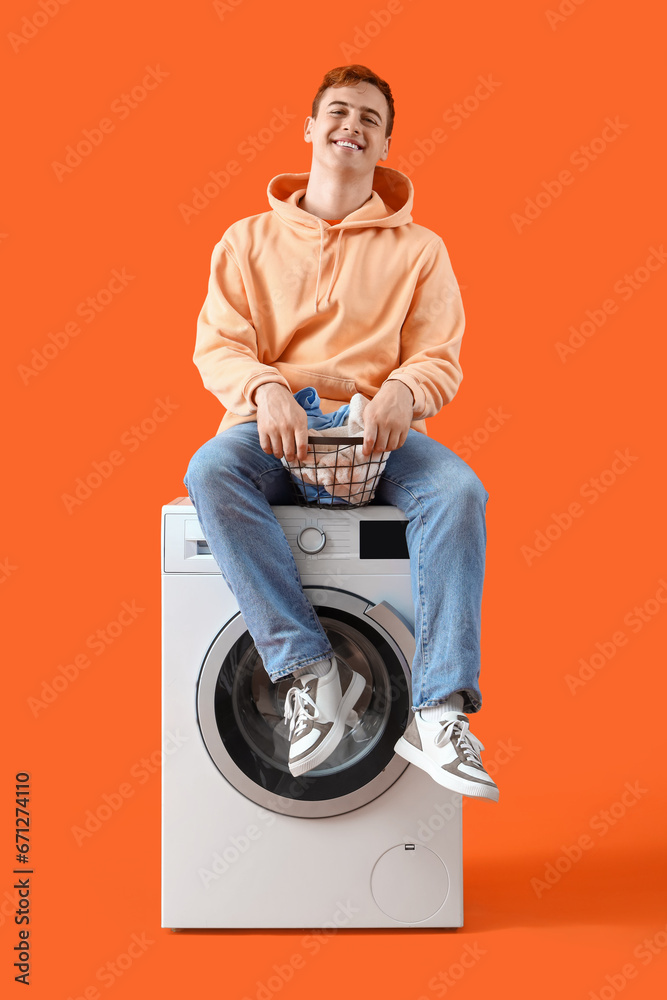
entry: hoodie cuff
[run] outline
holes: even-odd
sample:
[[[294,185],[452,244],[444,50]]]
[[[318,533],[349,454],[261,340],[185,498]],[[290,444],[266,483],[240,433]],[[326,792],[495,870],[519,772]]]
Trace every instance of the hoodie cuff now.
[[[426,408],[427,400],[425,392],[420,383],[411,375],[402,372],[399,374],[390,375],[385,381],[395,380],[402,381],[411,391],[414,397],[413,408],[413,416],[416,420],[422,417]]]
[[[260,385],[271,382],[276,382],[286,387],[291,393],[292,391],[290,386],[286,379],[277,372],[274,374],[273,373],[259,373],[249,379],[243,387],[242,394],[248,403],[253,413],[257,411],[257,407],[252,398],[254,393]]]

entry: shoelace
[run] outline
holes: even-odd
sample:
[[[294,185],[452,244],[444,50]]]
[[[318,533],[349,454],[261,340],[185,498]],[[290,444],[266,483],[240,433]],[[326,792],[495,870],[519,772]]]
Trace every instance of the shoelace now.
[[[297,734],[303,730],[309,722],[318,717],[320,713],[316,704],[310,696],[307,689],[295,685],[290,688],[286,696],[284,717],[287,721],[291,720],[289,730],[288,737],[291,741],[293,734]],[[314,710],[314,714],[310,715],[308,711],[310,705]]]
[[[442,728],[435,738],[435,744],[440,747],[451,741],[456,742],[469,762],[480,767],[483,767],[480,755],[481,751],[485,749],[481,741],[469,732],[469,722],[453,718],[442,723]]]

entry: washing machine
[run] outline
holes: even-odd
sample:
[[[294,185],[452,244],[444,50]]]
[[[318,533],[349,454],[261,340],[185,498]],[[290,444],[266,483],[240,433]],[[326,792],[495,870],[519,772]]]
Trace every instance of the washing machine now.
[[[273,928],[460,927],[463,923],[462,846],[462,799],[393,752],[411,716],[411,666],[414,650],[414,616],[404,513],[395,507],[375,504],[356,509],[272,507],[292,548],[304,589],[326,631],[337,656],[363,675],[366,684],[336,751],[318,767],[297,778],[288,771],[288,725],[282,712],[292,677],[271,683],[233,596],[214,561],[190,498],[179,498],[162,507],[162,926],[173,928]]]

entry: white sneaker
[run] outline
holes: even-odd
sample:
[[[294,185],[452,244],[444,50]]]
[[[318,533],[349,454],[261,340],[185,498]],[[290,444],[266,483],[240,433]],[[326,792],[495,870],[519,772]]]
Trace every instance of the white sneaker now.
[[[480,753],[485,747],[469,730],[469,722],[467,716],[459,712],[444,712],[439,722],[426,722],[417,710],[403,735],[395,745],[395,752],[428,773],[439,784],[460,794],[498,801],[499,789],[482,765]]]
[[[289,771],[295,776],[301,775],[322,763],[336,748],[343,737],[346,724],[353,725],[358,719],[353,709],[365,687],[365,681],[362,675],[353,670],[343,662],[338,664],[335,655],[332,659],[332,667],[325,676],[317,676],[306,673],[297,678],[287,694],[285,702],[285,719],[291,722],[289,730],[290,747],[288,761]]]

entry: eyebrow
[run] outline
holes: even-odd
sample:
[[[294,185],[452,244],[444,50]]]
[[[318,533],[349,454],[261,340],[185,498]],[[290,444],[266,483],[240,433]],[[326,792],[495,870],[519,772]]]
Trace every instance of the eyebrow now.
[[[382,121],[382,117],[380,113],[376,110],[370,107],[362,106],[359,110],[370,112],[374,114]],[[340,104],[346,107],[351,107],[350,103],[339,100],[334,100],[336,101],[331,101],[327,107],[330,107],[334,104]]]

